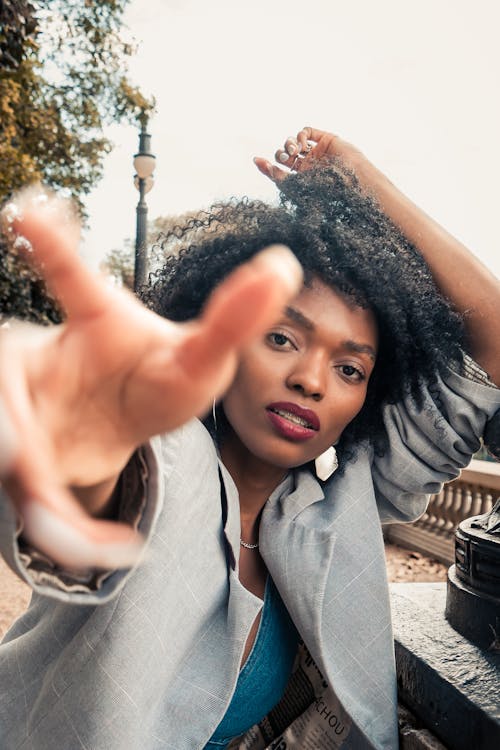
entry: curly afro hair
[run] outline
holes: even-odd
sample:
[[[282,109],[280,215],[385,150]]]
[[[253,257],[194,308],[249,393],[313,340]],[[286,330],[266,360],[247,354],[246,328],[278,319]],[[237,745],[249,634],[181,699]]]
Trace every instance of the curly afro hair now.
[[[352,458],[360,441],[370,441],[377,454],[384,453],[386,439],[382,416],[382,407],[410,394],[418,404],[421,383],[434,384],[437,374],[453,363],[459,367],[463,357],[463,328],[461,319],[439,293],[423,258],[381,210],[374,198],[361,189],[355,175],[335,159],[323,159],[310,169],[289,176],[280,184],[280,203],[274,206],[245,198],[216,204],[208,211],[199,213],[161,238],[161,246],[166,252],[173,247],[181,248],[178,253],[166,257],[141,295],[147,305],[161,315],[177,321],[183,321],[197,316],[211,291],[237,266],[269,244],[282,243],[290,247],[303,266],[307,285],[315,276],[361,306],[372,308],[378,323],[380,340],[377,361],[369,383],[366,401],[361,411],[344,432],[338,446],[343,459]]]

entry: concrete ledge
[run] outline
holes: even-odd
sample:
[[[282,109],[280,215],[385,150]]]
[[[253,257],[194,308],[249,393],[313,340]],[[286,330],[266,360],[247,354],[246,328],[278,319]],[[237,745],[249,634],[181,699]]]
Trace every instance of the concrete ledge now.
[[[445,619],[446,583],[401,583],[390,585],[394,628],[399,698],[424,726],[450,750],[498,750],[500,746],[500,655],[482,651],[456,632]]]
[[[398,707],[398,718],[399,730],[400,750],[448,750],[445,746],[435,738],[429,730],[422,728],[421,724],[408,709],[400,704]]]

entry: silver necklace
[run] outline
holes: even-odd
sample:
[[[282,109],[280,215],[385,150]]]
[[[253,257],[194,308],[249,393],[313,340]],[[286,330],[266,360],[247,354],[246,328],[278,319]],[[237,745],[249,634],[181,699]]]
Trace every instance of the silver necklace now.
[[[248,549],[252,550],[257,548],[259,547],[259,543],[254,544],[250,544],[245,542],[240,538],[240,545],[245,548]]]

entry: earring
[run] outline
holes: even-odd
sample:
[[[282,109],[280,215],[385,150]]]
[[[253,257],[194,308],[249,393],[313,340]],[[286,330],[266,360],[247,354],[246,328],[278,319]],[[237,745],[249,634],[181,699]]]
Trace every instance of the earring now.
[[[336,470],[338,467],[338,460],[336,451],[334,446],[331,446],[323,453],[315,459],[315,469],[317,477],[322,481],[326,481]]]
[[[215,431],[217,432],[217,426],[216,407],[216,400],[214,397],[212,407],[212,414],[214,426]]]

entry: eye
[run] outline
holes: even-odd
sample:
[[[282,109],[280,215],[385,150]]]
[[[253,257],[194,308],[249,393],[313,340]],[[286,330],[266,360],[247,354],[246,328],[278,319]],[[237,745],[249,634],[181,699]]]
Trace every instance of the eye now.
[[[364,372],[360,369],[354,366],[355,365],[346,364],[344,365],[340,365],[339,368],[343,375],[349,380],[356,382],[360,382],[364,381],[366,377]]]
[[[277,331],[273,331],[267,334],[266,339],[271,345],[274,349],[287,349],[287,350],[295,348],[294,345],[288,336],[281,332]]]

